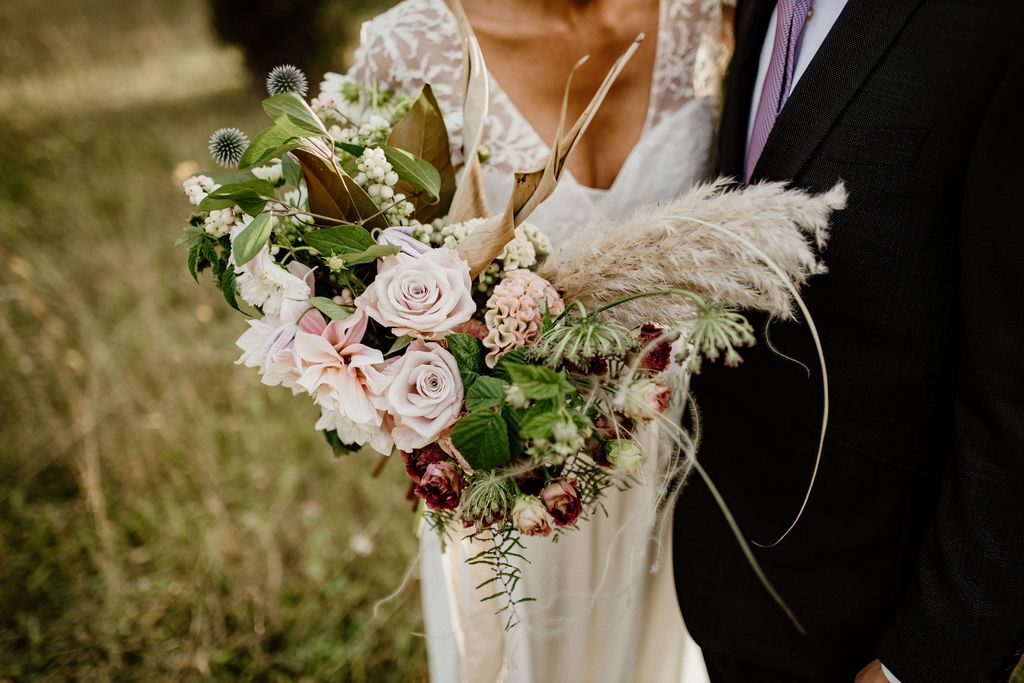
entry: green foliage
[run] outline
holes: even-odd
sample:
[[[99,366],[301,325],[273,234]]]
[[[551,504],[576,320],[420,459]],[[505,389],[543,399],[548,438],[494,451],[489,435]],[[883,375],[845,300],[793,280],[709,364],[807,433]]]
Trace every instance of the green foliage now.
[[[332,300],[324,297],[314,297],[308,300],[312,306],[333,320],[344,320],[351,316],[354,309],[350,307],[339,305]]]
[[[518,428],[519,435],[525,439],[535,439],[546,438],[551,432],[554,425],[567,420],[565,412],[554,401],[546,401],[531,406],[524,414]]]
[[[273,226],[273,217],[268,214],[260,214],[236,236],[232,246],[236,265],[241,266],[249,262],[268,242]]]
[[[563,399],[569,394],[576,390],[563,371],[557,372],[546,367],[508,363],[505,367],[513,383],[519,387],[527,397],[534,400],[557,399]]]
[[[309,245],[325,256],[341,256],[349,254],[361,254],[377,245],[370,232],[361,226],[351,225],[344,225],[307,232],[303,237],[304,241]]]
[[[499,379],[486,376],[479,376],[469,387],[466,393],[465,401],[467,409],[472,412],[496,407],[502,405],[505,399],[505,391],[509,384]]]
[[[302,144],[302,138],[306,135],[305,131],[287,123],[278,123],[263,130],[252,140],[240,159],[239,168],[248,169],[264,164],[271,160],[297,148]]]
[[[448,350],[456,360],[464,387],[469,387],[475,380],[481,368],[483,357],[480,341],[474,336],[466,334],[457,333],[448,335],[445,339]]]
[[[332,430],[322,432],[326,441],[335,457],[338,457],[358,453],[362,447],[358,445],[345,443],[339,437],[336,431]]]
[[[203,200],[199,206],[200,211],[209,211],[226,208],[230,208],[237,204],[246,214],[254,217],[262,213],[267,203],[267,198],[273,196],[274,188],[268,181],[260,179],[251,179],[244,182],[223,185],[212,192]]]
[[[0,321],[0,595],[0,677],[21,681],[339,681],[392,683],[426,681],[427,671],[416,581],[373,614],[374,604],[395,590],[418,551],[401,463],[392,458],[378,478],[370,478],[371,452],[336,461],[323,437],[313,430],[318,411],[285,390],[263,387],[253,370],[234,365],[245,321],[224,306],[217,288],[196,285],[182,263],[191,247],[171,248],[190,207],[179,190],[178,163],[206,160],[205,142],[212,130],[229,123],[256,132],[264,118],[233,52],[213,43],[202,0],[10,2],[2,3],[0,31],[8,73],[17,73],[15,92],[52,93],[55,78],[62,93],[6,109],[0,185],[0,286],[6,295]],[[267,55],[299,28],[280,23],[257,27],[265,2],[245,0],[231,20],[260,39]],[[212,275],[224,244],[191,226],[206,252],[195,256],[196,271]],[[351,3],[334,3],[334,11],[355,26]],[[355,552],[362,537],[374,546],[369,557]],[[334,30],[329,45],[344,50],[344,34]],[[304,0],[293,1],[288,11],[310,12]],[[209,174],[221,185],[240,180]]]
[[[327,135],[327,131],[323,123],[301,96],[292,92],[286,92],[269,97],[263,101],[262,106],[267,115],[278,125],[286,128],[290,125],[303,131],[309,135]]]
[[[507,423],[501,413],[487,410],[470,413],[459,420],[454,427],[451,434],[451,441],[474,470],[486,471],[504,466],[509,462],[511,455]]]

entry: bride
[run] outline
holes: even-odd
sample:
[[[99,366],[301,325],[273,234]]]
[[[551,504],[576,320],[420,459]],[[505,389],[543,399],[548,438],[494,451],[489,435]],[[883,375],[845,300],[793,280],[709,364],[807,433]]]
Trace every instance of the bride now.
[[[599,228],[601,221],[625,218],[639,205],[678,197],[709,171],[724,48],[721,0],[463,0],[489,69],[491,100],[482,142],[496,154],[482,166],[489,206],[504,207],[511,191],[511,172],[531,169],[544,159],[557,127],[566,77],[581,55],[590,55],[590,62],[577,73],[571,90],[569,121],[578,116],[615,60],[640,32],[648,36],[617,82],[568,164],[568,176],[530,219],[548,235],[555,248]],[[675,600],[669,552],[661,553],[661,542],[670,538],[655,504],[659,462],[652,456],[638,486],[608,495],[606,510],[553,544],[549,539],[527,539],[531,565],[517,591],[536,600],[519,606],[519,625],[506,632],[492,602],[482,603],[474,588],[482,579],[479,567],[464,563],[476,551],[464,542],[448,543],[444,554],[434,532],[422,533],[423,600],[431,678],[438,683],[581,681],[699,682],[708,680],[698,649],[686,634]],[[455,154],[461,149],[460,131],[463,55],[457,18],[443,0],[407,0],[365,24],[351,77],[360,82],[379,81],[410,90],[429,82],[446,116]]]

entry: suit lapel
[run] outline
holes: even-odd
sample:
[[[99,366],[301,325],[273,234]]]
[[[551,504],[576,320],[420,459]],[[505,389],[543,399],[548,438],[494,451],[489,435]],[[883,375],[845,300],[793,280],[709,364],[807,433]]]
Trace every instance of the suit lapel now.
[[[720,128],[719,157],[721,167],[720,171],[723,175],[742,178],[745,157],[747,131],[752,95],[757,75],[761,48],[775,3],[771,0],[748,0],[740,3],[737,9],[735,30],[736,44],[734,55],[730,63],[725,88],[725,99]]]
[[[795,87],[772,129],[751,179],[789,180],[797,176],[898,35],[907,21],[923,0],[850,0]]]

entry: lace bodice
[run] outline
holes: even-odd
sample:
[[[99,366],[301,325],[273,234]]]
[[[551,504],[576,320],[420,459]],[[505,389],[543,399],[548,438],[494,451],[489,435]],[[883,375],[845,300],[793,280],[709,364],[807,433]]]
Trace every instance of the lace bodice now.
[[[622,217],[640,203],[670,199],[705,174],[709,159],[715,109],[724,56],[721,45],[721,0],[661,0],[657,49],[648,111],[642,135],[609,191],[585,188],[569,176],[532,218],[558,244],[576,230],[599,219]],[[446,117],[455,163],[461,163],[462,84],[463,54],[457,20],[443,0],[407,0],[364,24],[350,76],[359,82],[380,81],[410,92],[429,82]],[[534,167],[548,154],[548,141],[543,141],[492,76],[489,113],[482,139],[492,156],[484,168],[488,199],[493,210],[502,207],[510,189],[512,173]]]

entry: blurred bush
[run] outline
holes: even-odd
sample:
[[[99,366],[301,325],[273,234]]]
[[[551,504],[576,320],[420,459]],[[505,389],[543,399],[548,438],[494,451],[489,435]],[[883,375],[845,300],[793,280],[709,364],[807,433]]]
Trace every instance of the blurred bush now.
[[[275,65],[290,63],[303,68],[316,82],[325,71],[344,69],[346,61],[345,46],[357,40],[360,20],[394,4],[393,0],[210,0],[214,26],[221,39],[243,49],[247,67],[260,79]]]

